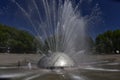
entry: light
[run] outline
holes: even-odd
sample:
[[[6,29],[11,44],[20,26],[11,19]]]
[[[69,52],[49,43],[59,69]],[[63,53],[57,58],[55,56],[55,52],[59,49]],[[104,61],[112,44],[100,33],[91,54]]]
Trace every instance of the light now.
[[[65,66],[66,64],[67,63],[63,60],[60,61],[60,66]]]

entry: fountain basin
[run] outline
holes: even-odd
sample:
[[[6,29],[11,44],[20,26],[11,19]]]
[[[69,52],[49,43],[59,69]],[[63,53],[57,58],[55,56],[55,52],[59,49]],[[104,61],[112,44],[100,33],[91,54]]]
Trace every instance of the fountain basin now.
[[[59,52],[54,52],[56,53],[51,54],[53,53],[46,55],[48,56],[44,56],[39,60],[38,65],[39,68],[54,69],[62,68],[60,69],[62,69],[66,67],[73,67],[75,65],[73,60],[67,55],[63,53]]]

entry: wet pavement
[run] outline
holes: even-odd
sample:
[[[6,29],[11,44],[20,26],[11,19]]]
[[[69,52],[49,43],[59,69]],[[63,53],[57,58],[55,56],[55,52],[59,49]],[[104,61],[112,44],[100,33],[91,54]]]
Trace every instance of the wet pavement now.
[[[108,63],[104,62],[106,63],[101,63],[97,64],[97,63],[93,65],[89,65],[81,66],[73,68],[60,69],[52,70],[42,69],[38,69],[30,70],[26,69],[10,68],[0,68],[0,78],[1,78],[0,80],[120,80],[120,63],[118,62],[106,62]]]

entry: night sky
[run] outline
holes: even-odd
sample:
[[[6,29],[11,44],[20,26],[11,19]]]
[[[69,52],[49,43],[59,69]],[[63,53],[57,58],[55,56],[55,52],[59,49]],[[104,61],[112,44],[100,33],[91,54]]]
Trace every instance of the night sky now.
[[[99,34],[104,32],[108,30],[113,30],[120,29],[120,0],[92,0],[93,1],[89,4],[90,6],[94,6],[95,4],[99,4],[100,11],[102,12],[101,19],[103,20],[99,23],[97,24],[99,25],[93,25],[89,27],[90,35],[94,38]],[[21,14],[20,10],[18,10],[17,6],[10,1],[12,0],[0,0],[0,23],[3,24],[15,27],[20,29],[24,29],[31,32],[32,34],[33,30],[33,29],[27,26],[31,26],[30,25],[23,16],[25,15]],[[27,3],[23,3],[22,0],[21,1],[20,3],[24,5],[25,4]],[[80,0],[76,0],[76,4],[78,1]],[[88,5],[84,5],[84,6],[88,6]],[[89,7],[85,8],[88,9],[88,8]],[[90,1],[91,1],[91,0],[88,0]]]

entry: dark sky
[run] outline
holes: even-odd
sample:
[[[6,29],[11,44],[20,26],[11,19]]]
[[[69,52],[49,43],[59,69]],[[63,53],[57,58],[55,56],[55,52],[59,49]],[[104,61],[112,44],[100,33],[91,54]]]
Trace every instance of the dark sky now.
[[[92,5],[99,4],[100,10],[102,13],[101,17],[103,22],[105,23],[100,22],[99,24],[94,26],[93,24],[92,28],[90,25],[90,35],[94,38],[100,33],[102,33],[106,31],[107,30],[111,30],[120,29],[120,0],[92,0],[93,2],[89,4]],[[27,29],[29,31],[33,32],[33,29],[28,27],[27,28],[25,27],[30,25],[23,16],[24,16],[17,7],[16,5],[11,2],[13,0],[0,0],[0,23],[11,26],[13,26],[20,29]],[[27,6],[24,6],[24,4],[27,4],[22,2],[23,1],[25,0],[18,0],[20,1],[19,3],[23,4],[24,8],[25,7]],[[76,0],[77,3],[80,0]],[[87,6],[86,10],[88,8]]]
[[[102,12],[102,16],[104,23],[105,24],[100,24],[93,28],[92,32],[92,36],[95,37],[97,34],[105,32],[107,30],[113,30],[120,29],[120,0],[94,0],[96,4],[96,1],[99,5]]]

